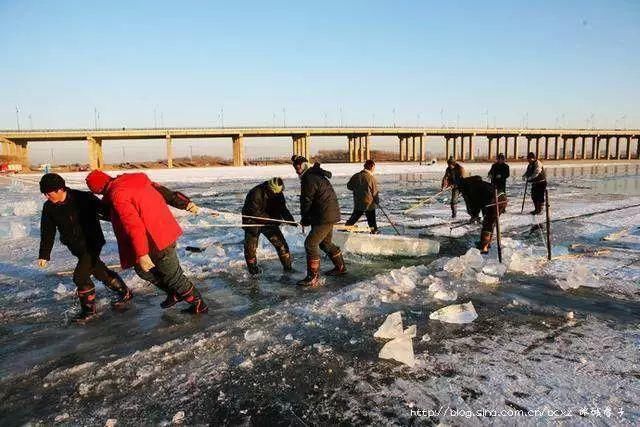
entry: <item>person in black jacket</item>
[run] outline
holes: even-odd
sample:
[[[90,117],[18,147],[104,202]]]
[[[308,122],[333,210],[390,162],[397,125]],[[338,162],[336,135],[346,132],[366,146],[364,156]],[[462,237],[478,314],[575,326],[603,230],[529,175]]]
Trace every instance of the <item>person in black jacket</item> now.
[[[48,199],[43,206],[41,220],[41,235],[38,264],[42,268],[46,267],[53,247],[56,230],[60,233],[60,240],[78,259],[73,275],[73,280],[77,288],[77,293],[82,310],[72,320],[79,323],[86,322],[95,316],[95,286],[90,277],[92,275],[117,295],[112,304],[116,309],[123,306],[133,297],[132,293],[118,274],[108,268],[100,258],[100,253],[105,241],[99,221],[102,211],[101,201],[92,193],[67,188],[64,180],[59,174],[47,173],[40,179],[40,190]]]
[[[487,254],[491,243],[493,230],[497,223],[498,215],[504,213],[507,203],[507,198],[505,192],[498,192],[498,203],[499,209],[496,211],[495,194],[495,190],[493,185],[482,180],[481,176],[473,176],[460,179],[458,187],[465,197],[468,211],[472,217],[477,217],[482,212],[483,217],[480,240],[478,244],[478,248],[483,254]]]
[[[281,223],[258,218],[269,218],[288,221],[296,225],[293,217],[287,207],[283,192],[284,188],[284,183],[281,178],[276,177],[252,188],[247,195],[242,210],[243,224],[250,225],[265,224],[260,227],[245,227],[244,248],[244,254],[248,270],[252,275],[260,273],[256,254],[260,234],[264,235],[270,242],[276,250],[285,272],[292,272],[292,259],[288,245],[279,227]]]
[[[510,170],[509,166],[506,162],[506,159],[503,153],[499,153],[497,156],[496,161],[491,167],[488,173],[491,183],[495,186],[498,191],[502,193],[506,193],[506,185],[507,179],[510,175]]]
[[[301,286],[315,286],[319,284],[320,249],[328,255],[334,264],[334,268],[325,274],[332,275],[341,275],[347,273],[341,249],[332,243],[333,225],[340,221],[340,210],[336,194],[329,180],[331,173],[322,169],[317,162],[311,167],[305,157],[298,156],[293,158],[293,166],[300,178],[301,184],[300,206],[301,218],[300,225],[305,226],[310,225],[312,229],[305,240],[305,247],[307,259],[307,276],[297,283]]]
[[[545,192],[547,185],[546,173],[542,164],[537,158],[534,152],[529,152],[527,156],[528,164],[526,171],[522,178],[528,183],[531,183],[531,197],[534,204],[534,210],[529,213],[535,215],[541,214],[545,201]]]

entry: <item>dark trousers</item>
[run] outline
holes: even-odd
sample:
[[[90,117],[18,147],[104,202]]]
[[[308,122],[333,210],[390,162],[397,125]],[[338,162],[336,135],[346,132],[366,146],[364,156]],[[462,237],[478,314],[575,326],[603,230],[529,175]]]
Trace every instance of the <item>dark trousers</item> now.
[[[545,200],[545,192],[547,184],[545,180],[541,182],[535,182],[531,184],[531,197],[534,204],[543,204]]]
[[[264,235],[275,248],[279,256],[289,252],[289,247],[279,227],[277,226],[266,226],[262,227],[249,227],[245,228],[244,245],[244,254],[247,262],[255,262],[259,238],[260,234]]]
[[[502,193],[506,193],[506,180],[500,179],[496,179],[492,181],[492,183],[497,190],[499,194]]]
[[[498,214],[495,206],[490,206],[483,209],[482,233],[487,233],[492,234],[498,218]],[[507,198],[505,194],[501,193],[498,197],[499,212],[500,214],[504,213],[507,205]]]
[[[350,217],[346,222],[346,225],[350,226],[355,224],[360,218],[364,214],[366,217],[368,225],[371,228],[377,230],[376,213],[376,209],[364,211],[358,210],[354,210]]]
[[[305,248],[307,257],[316,259],[320,257],[320,250],[321,250],[330,256],[336,255],[341,249],[332,243],[333,225],[335,224],[330,223],[328,224],[312,225],[311,230],[305,240]]]
[[[149,256],[156,266],[148,272],[144,272],[136,263],[135,270],[139,277],[153,284],[167,293],[183,295],[188,293],[194,286],[190,280],[185,276],[179,262],[174,243],[170,246],[160,251],[150,253]]]
[[[95,286],[91,278],[92,275],[107,287],[114,291],[118,292],[118,291],[111,282],[114,277],[118,277],[117,273],[107,268],[103,261],[99,258],[99,254],[86,253],[78,256],[78,261],[73,273],[73,281],[79,291],[87,291],[93,289]]]

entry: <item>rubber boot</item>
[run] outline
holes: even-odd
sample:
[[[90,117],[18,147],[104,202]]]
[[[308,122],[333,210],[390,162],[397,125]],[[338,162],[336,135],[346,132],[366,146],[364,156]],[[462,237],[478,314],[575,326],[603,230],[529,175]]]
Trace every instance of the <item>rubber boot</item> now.
[[[251,258],[253,259],[246,259],[246,263],[247,267],[248,270],[251,275],[257,275],[261,273],[261,269],[258,267],[256,258]]]
[[[175,293],[171,292],[168,292],[166,297],[165,299],[160,305],[161,308],[166,309],[171,307],[178,303],[180,300],[179,296]]]
[[[307,276],[303,279],[297,282],[297,286],[313,287],[319,285],[319,278],[320,258],[313,258],[307,255]]]
[[[534,202],[534,210],[530,212],[530,214],[535,215],[541,214],[542,212],[542,205],[543,203],[536,202],[535,204]]]
[[[480,249],[481,254],[487,254],[491,245],[492,237],[492,233],[488,232],[482,232],[481,234],[481,238],[478,247],[478,249]]]
[[[85,290],[78,290],[77,294],[80,302],[81,307],[81,311],[71,318],[71,322],[83,324],[91,320],[96,314],[96,305],[95,300],[96,296],[95,291],[95,287]]]
[[[292,257],[289,251],[285,253],[279,254],[279,258],[282,265],[283,269],[285,272],[289,272],[293,271],[292,264]]]
[[[370,227],[370,234],[379,234],[379,231],[377,227],[373,228],[375,227]]]
[[[111,278],[109,282],[105,284],[108,288],[117,293],[117,295],[111,302],[112,307],[118,309],[124,307],[128,301],[129,301],[133,298],[133,294],[119,275],[115,274]]]
[[[204,301],[200,293],[196,287],[192,285],[191,289],[185,293],[180,295],[180,299],[190,304],[190,307],[182,311],[191,314],[202,314],[208,312],[208,307]]]
[[[339,251],[335,254],[330,256],[330,258],[334,265],[333,269],[326,272],[325,274],[331,276],[337,276],[342,275],[347,273],[346,268],[343,257],[342,253],[343,252]]]

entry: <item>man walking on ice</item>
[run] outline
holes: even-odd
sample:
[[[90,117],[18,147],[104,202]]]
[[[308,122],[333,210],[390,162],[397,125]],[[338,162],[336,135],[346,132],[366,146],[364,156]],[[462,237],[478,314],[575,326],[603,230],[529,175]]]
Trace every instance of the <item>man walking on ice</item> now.
[[[152,283],[167,293],[167,298],[160,306],[167,309],[182,300],[190,304],[186,312],[193,314],[206,313],[208,308],[197,288],[185,275],[180,265],[176,250],[176,240],[182,234],[182,230],[167,206],[167,195],[163,194],[171,191],[154,183],[143,173],[122,174],[114,178],[99,170],[95,170],[86,177],[86,183],[92,192],[104,195],[103,201],[109,210],[112,224],[117,239],[122,269],[134,267],[137,274],[145,280]],[[175,198],[185,206],[182,208],[197,213],[197,207],[180,193],[174,193]]]
[[[378,234],[378,229],[376,219],[376,208],[379,203],[379,195],[377,181],[374,175],[375,163],[373,160],[367,160],[364,164],[363,170],[353,175],[347,183],[347,188],[353,192],[354,207],[351,216],[345,223],[348,226],[355,225],[362,215],[365,214],[371,234]]]
[[[99,221],[102,211],[101,201],[92,193],[67,188],[64,180],[59,174],[47,173],[40,179],[40,190],[47,198],[42,210],[40,233],[40,244],[38,264],[42,269],[48,264],[57,229],[60,234],[60,241],[79,259],[72,275],[81,307],[81,311],[71,320],[77,323],[85,323],[96,315],[96,298],[95,285],[91,279],[92,275],[117,295],[112,302],[113,308],[121,308],[134,296],[118,274],[108,268],[100,258],[100,253],[105,242],[104,236]]]

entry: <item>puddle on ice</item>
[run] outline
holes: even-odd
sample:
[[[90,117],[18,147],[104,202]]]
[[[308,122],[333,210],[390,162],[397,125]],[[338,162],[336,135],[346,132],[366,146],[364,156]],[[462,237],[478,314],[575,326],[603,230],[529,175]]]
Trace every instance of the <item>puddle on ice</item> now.
[[[487,257],[471,248],[479,235],[479,226],[468,227],[459,238],[450,238],[448,230],[432,238],[440,243],[440,254],[421,258],[347,254],[348,276],[326,279],[322,288],[301,290],[293,284],[305,274],[303,236],[297,228],[282,228],[294,255],[296,272],[284,275],[271,245],[262,240],[258,253],[263,275],[250,279],[242,258],[242,230],[210,227],[218,221],[208,217],[177,216],[186,233],[179,243],[181,262],[211,304],[211,313],[195,320],[178,309],[160,310],[162,295],[127,271],[122,275],[137,293],[130,309],[118,314],[102,304],[99,319],[83,327],[63,323],[74,302],[72,279],[51,275],[52,271],[73,269],[73,260],[57,243],[48,273],[35,268],[40,195],[24,187],[18,192],[0,185],[0,203],[21,202],[20,208],[0,215],[0,330],[0,398],[0,418],[11,424],[64,422],[72,425],[139,424],[274,424],[409,424],[427,420],[412,418],[410,409],[432,409],[447,404],[460,409],[554,408],[560,401],[574,410],[587,404],[625,408],[621,422],[634,422],[640,415],[637,399],[640,308],[637,283],[640,273],[637,266],[615,269],[636,255],[619,251],[562,258],[547,263],[539,234],[516,231],[517,227],[531,227],[531,218],[508,208],[514,230],[504,232],[503,265],[496,262],[495,244]],[[598,187],[618,185],[613,177],[600,185],[597,177],[619,173],[629,189],[638,183],[637,169],[552,172],[555,217],[639,202]],[[449,209],[441,200],[406,217],[402,211],[425,195],[437,193],[441,174],[435,173],[380,177],[389,215],[397,222],[417,225],[448,221]],[[561,255],[577,255],[567,250],[569,244],[602,245],[601,238],[638,223],[639,212],[622,211],[554,223],[554,246],[566,248]],[[174,183],[185,194],[196,194],[200,205],[236,213],[253,181],[217,182],[215,191],[207,183]],[[286,179],[286,198],[292,213],[297,211],[298,180]],[[344,176],[332,179],[345,211],[351,206]],[[488,419],[439,418],[428,422],[448,424],[479,424]],[[108,231],[104,257],[111,263],[117,259],[112,233]],[[640,249],[631,232],[614,243],[628,250]],[[8,220],[31,227],[22,233],[2,226]],[[384,332],[385,339],[373,338],[388,318],[397,319]],[[514,201],[522,190],[520,182],[509,184]],[[109,293],[98,283],[98,299],[106,303]],[[402,231],[415,238],[423,229],[404,227]],[[466,320],[459,324],[430,319],[433,312],[440,319]],[[187,252],[186,246],[203,247],[203,252]],[[321,270],[330,269],[330,262],[323,257]],[[445,308],[473,302],[462,309]]]

